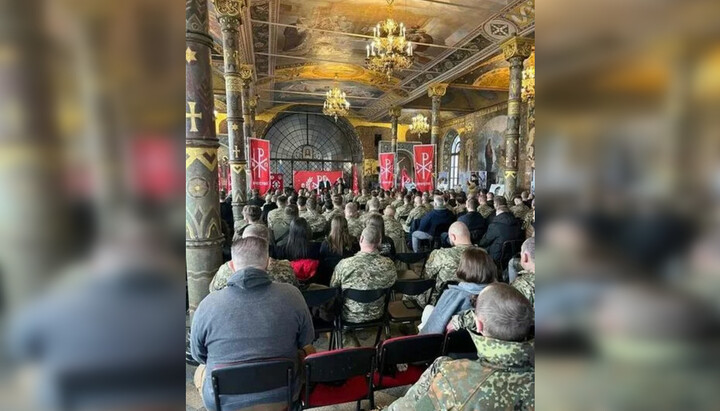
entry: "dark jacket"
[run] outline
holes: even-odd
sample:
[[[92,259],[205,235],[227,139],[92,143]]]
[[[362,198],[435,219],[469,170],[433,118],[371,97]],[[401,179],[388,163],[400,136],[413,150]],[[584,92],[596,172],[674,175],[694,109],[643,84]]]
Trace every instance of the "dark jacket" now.
[[[264,199],[263,199],[259,197],[253,197],[255,198],[250,198],[247,203],[249,205],[257,206],[261,208],[261,210],[265,203]]]
[[[518,240],[523,240],[523,233],[520,221],[514,217],[513,213],[505,212],[495,216],[489,226],[486,233],[481,240],[478,245],[486,250],[494,260],[499,261],[501,258],[502,246],[505,241]]]
[[[354,255],[360,250],[359,243],[355,242],[352,243],[350,249],[345,249],[342,255],[333,252],[330,247],[328,240],[324,240],[320,249],[320,265],[318,269],[318,273],[314,282],[325,285],[329,285],[330,280],[336,266],[342,259],[350,257]]]
[[[418,230],[432,235],[436,235],[436,228],[443,225],[448,226],[457,220],[454,213],[446,208],[441,209],[434,209],[425,215],[421,220],[419,224]]]
[[[262,212],[261,219],[266,225],[269,212],[273,210],[278,208],[277,204],[274,201],[273,203],[265,204],[262,208]]]
[[[488,222],[479,212],[473,211],[472,212],[468,212],[459,217],[458,220],[463,223],[467,226],[470,232],[473,243],[478,242],[484,235],[487,230]]]

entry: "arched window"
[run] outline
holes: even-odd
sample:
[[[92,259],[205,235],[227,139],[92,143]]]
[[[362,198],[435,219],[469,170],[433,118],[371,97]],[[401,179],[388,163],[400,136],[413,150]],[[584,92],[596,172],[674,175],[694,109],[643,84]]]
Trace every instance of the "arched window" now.
[[[451,147],[450,168],[450,176],[449,187],[452,188],[459,184],[459,163],[460,145],[461,143],[460,136],[456,136],[453,142]]]

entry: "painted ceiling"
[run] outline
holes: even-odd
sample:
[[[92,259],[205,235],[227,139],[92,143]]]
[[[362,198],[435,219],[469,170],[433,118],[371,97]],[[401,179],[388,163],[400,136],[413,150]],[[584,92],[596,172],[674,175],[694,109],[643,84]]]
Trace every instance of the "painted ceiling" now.
[[[247,0],[249,7],[245,13],[240,35],[243,59],[256,67],[255,91],[259,96],[258,113],[282,106],[292,105],[321,106],[326,91],[335,84],[345,91],[351,104],[351,115],[374,121],[386,120],[389,107],[400,105],[414,111],[431,108],[426,86],[435,82],[451,83],[442,102],[443,117],[461,115],[507,100],[508,70],[498,45],[512,35],[532,36],[534,31],[534,0],[395,0],[390,8],[385,0]],[[405,23],[409,40],[414,41],[414,66],[389,77],[365,69],[366,46],[370,40],[373,25],[389,17]],[[215,42],[213,61],[215,94],[224,94],[220,28],[213,6],[210,2],[210,32]]]

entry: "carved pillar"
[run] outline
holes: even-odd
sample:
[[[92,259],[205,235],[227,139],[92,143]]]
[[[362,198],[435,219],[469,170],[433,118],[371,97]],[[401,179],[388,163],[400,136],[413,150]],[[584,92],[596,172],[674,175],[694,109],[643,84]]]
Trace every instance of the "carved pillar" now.
[[[249,159],[249,140],[252,136],[252,126],[250,116],[250,83],[252,79],[253,70],[253,66],[248,64],[243,64],[240,68],[240,76],[242,80],[242,86],[241,90],[242,104],[243,134],[243,153],[244,159]],[[245,204],[245,193],[249,192],[250,184],[250,178],[248,178],[248,171],[246,165],[244,165],[242,175],[244,185],[241,186],[244,191],[242,199],[242,203]]]
[[[256,109],[257,107],[258,97],[259,96],[255,95],[250,98],[249,102],[250,112],[250,125],[251,135],[253,138],[257,138],[256,136],[255,123]]]
[[[213,0],[217,12],[222,34],[225,83],[226,89],[229,163],[231,171],[231,199],[233,218],[236,225],[242,218],[242,208],[244,204],[244,183],[237,178],[235,169],[242,166],[244,158],[242,154],[242,135],[240,130],[242,125],[241,108],[241,85],[242,81],[239,71],[239,35],[241,4],[239,0]]]
[[[438,143],[440,131],[439,122],[440,106],[441,98],[446,94],[447,84],[435,83],[428,86],[428,95],[432,101],[431,124],[431,142],[435,147],[435,154],[433,168],[433,175],[434,185],[436,188],[437,184],[436,180],[438,173],[438,158],[439,156]]]
[[[389,112],[391,117],[391,151],[395,153],[394,174],[394,186],[397,187],[399,186],[397,182],[399,178],[398,167],[397,141],[398,137],[398,119],[401,114],[402,108],[397,106],[391,108]]]
[[[533,39],[518,37],[512,37],[501,45],[505,58],[510,64],[510,79],[508,105],[508,115],[507,126],[505,134],[505,162],[504,166],[505,188],[505,195],[508,199],[512,199],[517,192],[517,183],[519,140],[521,91],[522,79],[523,61],[532,53]]]
[[[191,316],[200,302],[208,293],[209,283],[222,262],[222,249],[223,237],[220,223],[217,149],[219,145],[215,132],[215,127],[213,119],[214,101],[212,90],[212,76],[210,62],[210,52],[213,42],[208,33],[208,14],[207,1],[186,0],[186,261],[189,307]]]

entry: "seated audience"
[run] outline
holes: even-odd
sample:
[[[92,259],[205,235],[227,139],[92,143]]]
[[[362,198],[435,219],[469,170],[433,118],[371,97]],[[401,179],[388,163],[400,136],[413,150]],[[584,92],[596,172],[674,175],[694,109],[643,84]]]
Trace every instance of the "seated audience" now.
[[[251,196],[247,203],[248,205],[255,206],[262,208],[264,204],[264,200],[260,197],[258,189],[253,189],[251,195]]]
[[[526,215],[530,211],[530,207],[524,204],[520,195],[513,198],[514,204],[510,209],[513,215],[520,220],[524,220]]]
[[[246,228],[250,225],[255,224],[261,224],[261,210],[259,207],[252,205],[246,205],[243,209],[243,220],[242,220],[239,228],[234,231],[241,236]]]
[[[423,206],[423,196],[415,196],[413,202],[414,200],[414,207],[408,212],[408,216],[403,224],[404,231],[407,233],[410,233],[412,228],[417,225],[424,215],[428,213],[427,208]]]
[[[288,204],[286,195],[282,195],[277,197],[276,203],[277,207],[269,212],[267,218],[267,224],[270,229],[274,229],[275,223],[280,220],[282,220],[283,212]]]
[[[317,204],[314,196],[308,199],[302,197],[298,197],[299,216],[305,219],[311,227],[313,233],[315,234],[324,232],[327,224],[327,222],[323,216],[317,210]]]
[[[286,259],[290,261],[297,277],[301,280],[306,280],[312,277],[316,274],[320,258],[320,243],[312,241],[312,232],[306,220],[302,218],[296,218],[291,222],[287,241],[284,245],[277,248],[276,254],[279,259]]]
[[[360,216],[360,221],[365,225],[367,224],[367,220],[371,215],[375,214],[379,215],[380,211],[380,201],[377,197],[373,197],[368,201],[366,206],[367,210],[365,213]]]
[[[315,282],[326,285],[329,284],[332,274],[336,266],[343,258],[347,258],[356,254],[360,249],[358,241],[349,233],[347,220],[341,216],[335,216],[332,220],[329,234],[322,244],[320,250],[320,265],[318,271],[324,276],[316,279]]]
[[[484,288],[477,297],[475,310],[478,333],[469,333],[478,351],[478,360],[453,360],[448,357],[440,357],[429,367],[403,397],[388,406],[390,411],[409,410],[530,410],[535,409],[534,362],[534,345],[529,340],[534,320],[533,310],[527,299],[515,289],[506,284],[494,283]]]
[[[405,238],[405,233],[401,224],[395,217],[395,207],[389,205],[384,210],[383,216],[385,233],[386,233],[388,237],[392,239],[396,252],[403,253],[407,252],[407,244]]]
[[[371,198],[368,194],[368,190],[366,189],[362,189],[361,194],[357,196],[354,198],[354,202],[358,203],[360,207],[364,209],[367,202]]]
[[[528,238],[522,245],[520,256],[520,263],[522,270],[518,272],[517,277],[511,284],[514,287],[520,291],[529,301],[535,308],[535,237]]]
[[[281,260],[270,258],[267,270],[268,277],[275,282],[286,283],[299,287],[299,283],[292,266],[288,260]],[[228,280],[236,270],[233,261],[231,260],[219,267],[209,286],[209,291],[212,292],[225,288]],[[236,233],[233,240],[233,244],[243,238],[256,237],[267,241],[271,232],[264,224],[251,224],[245,228],[242,235]]]
[[[413,208],[413,198],[411,194],[406,194],[403,199],[403,204],[396,208],[396,218],[404,223],[405,219],[406,220]]]
[[[479,242],[484,235],[487,229],[488,223],[484,216],[477,211],[479,204],[476,198],[472,197],[466,201],[467,212],[458,218],[458,221],[463,222],[467,227],[471,235],[471,240],[475,243]]]
[[[323,216],[327,221],[331,221],[334,216],[338,215],[342,216],[344,213],[342,196],[338,194],[332,195],[332,209],[324,213]]]
[[[373,213],[367,220],[366,226],[374,225],[381,233],[382,240],[378,248],[380,255],[390,258],[394,258],[396,254],[396,250],[393,239],[392,239],[385,234],[385,229],[384,220],[382,216],[377,213]]]
[[[522,224],[522,228],[525,232],[526,237],[533,237],[535,232],[535,201],[534,198],[531,202],[531,210],[526,214]]]
[[[297,370],[302,369],[300,362],[305,356],[316,352],[313,347],[314,331],[311,315],[300,291],[292,285],[272,282],[266,272],[268,264],[268,243],[260,238],[251,237],[241,239],[232,245],[232,261],[237,270],[227,282],[227,287],[211,294],[201,301],[193,317],[190,338],[190,347],[193,358],[204,366],[198,367],[197,375],[204,404],[208,410],[215,410],[211,373],[217,366],[273,358],[290,358],[297,362]],[[222,408],[235,410],[253,407],[270,407],[282,405],[286,400],[286,393],[284,388],[260,393],[220,397]],[[301,384],[298,371],[295,383],[294,399],[298,398]]]
[[[274,210],[278,208],[277,203],[277,196],[268,192],[265,198],[266,202],[262,208],[262,215],[261,220],[262,218],[263,223],[268,224],[268,216],[270,211]]]
[[[495,200],[497,206],[496,213],[488,227],[486,233],[477,245],[481,247],[485,248],[495,261],[500,261],[502,252],[502,246],[504,242],[512,240],[519,240],[523,239],[523,235],[520,223],[513,214],[509,212],[506,201],[504,197],[498,196]]]
[[[441,233],[436,233],[437,229],[443,226],[448,226],[455,221],[455,217],[454,213],[446,208],[445,199],[441,196],[435,196],[434,201],[434,210],[425,215],[420,222],[418,230],[412,233],[412,247],[414,252],[419,252],[419,244],[420,240],[428,240],[432,241],[435,235],[439,235]]]
[[[443,333],[452,316],[461,312],[472,308],[471,298],[477,295],[488,285],[496,281],[497,277],[497,267],[495,263],[485,250],[473,247],[469,247],[464,250],[455,276],[460,280],[459,285],[450,285],[442,294],[435,307],[427,306],[422,316],[425,317],[430,313],[421,330],[421,334],[438,333]]]
[[[493,215],[494,215],[495,211],[488,203],[486,199],[486,194],[480,193],[477,198],[479,205],[477,211],[487,220],[488,224],[491,220]]]
[[[363,222],[359,218],[357,203],[353,202],[349,202],[345,207],[345,217],[347,221],[348,228],[350,235],[357,239],[358,239],[362,232],[365,226]]]
[[[276,217],[274,226],[270,227],[272,231],[272,237],[275,241],[275,252],[284,247],[287,242],[290,229],[291,222],[298,218],[298,207],[293,205],[288,205],[282,210],[283,214],[281,217]]]

